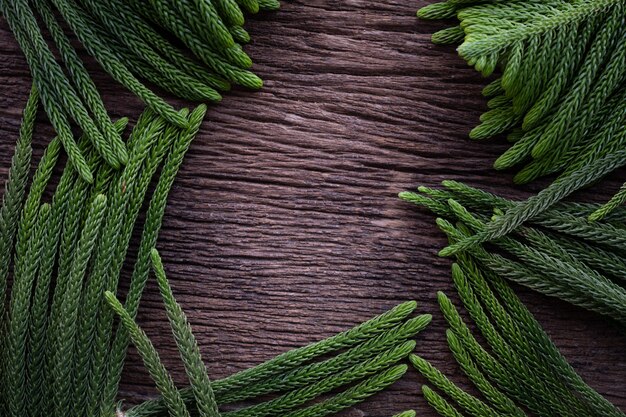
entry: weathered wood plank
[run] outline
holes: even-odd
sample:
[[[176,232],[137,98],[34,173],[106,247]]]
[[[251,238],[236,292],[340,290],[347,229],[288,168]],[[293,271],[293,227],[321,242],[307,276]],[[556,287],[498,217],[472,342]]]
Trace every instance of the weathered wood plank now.
[[[449,262],[435,255],[444,242],[430,215],[396,199],[396,194],[419,184],[436,185],[444,178],[455,178],[511,196],[522,196],[529,190],[512,187],[509,174],[494,173],[490,165],[506,146],[502,144],[479,145],[466,138],[486,105],[479,93],[485,81],[455,55],[453,49],[431,45],[428,37],[440,24],[416,21],[414,13],[425,1],[310,0],[285,2],[282,11],[249,20],[253,43],[247,48],[267,86],[260,92],[235,91],[210,110],[199,136],[192,146],[172,192],[159,245],[175,293],[188,314],[214,377],[222,377],[260,362],[286,350],[342,331],[406,299],[417,299],[421,311],[435,314],[434,322],[419,340],[417,351],[457,381],[465,382],[445,345],[444,323],[435,303],[436,290],[454,294],[449,277]],[[618,327],[605,319],[557,301],[522,290],[520,294],[577,370],[596,388],[621,407],[626,408],[625,360],[626,342]],[[27,67],[4,21],[0,25],[0,133],[0,174],[5,177],[30,82]],[[383,417],[408,408],[417,408],[421,416],[435,416],[418,394],[421,377],[414,372],[383,394],[343,415]],[[139,318],[182,384],[184,380],[154,283],[150,283]],[[101,74],[96,79],[113,114],[137,117],[143,105]],[[121,392],[130,404],[155,393],[136,355],[131,355]],[[617,187],[619,174],[605,187],[605,196]]]

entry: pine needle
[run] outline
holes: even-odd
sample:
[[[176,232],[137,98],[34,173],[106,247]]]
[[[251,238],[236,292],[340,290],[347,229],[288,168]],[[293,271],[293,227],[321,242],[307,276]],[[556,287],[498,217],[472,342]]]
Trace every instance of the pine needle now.
[[[18,139],[16,145],[9,172],[9,176],[6,182],[0,210],[0,306],[4,306],[11,253],[24,198],[32,152],[32,138],[39,98],[36,88],[32,87],[29,97],[23,112],[23,118]],[[0,316],[0,323],[4,318]]]
[[[431,389],[427,385],[423,385],[422,390],[423,394],[429,404],[443,417],[464,417],[458,411],[443,398],[438,394]]]
[[[155,247],[165,209],[168,195],[180,166],[194,136],[190,134],[180,134],[174,142],[163,168],[159,180],[152,197],[147,213],[138,253],[131,279],[130,286],[125,304],[125,308],[133,318],[136,316],[141,296],[147,280],[150,267],[150,250]],[[110,413],[115,404],[115,398],[123,366],[129,338],[123,327],[119,327],[112,345],[107,368],[107,377],[102,404],[103,413]],[[200,107],[194,112],[192,117],[201,119],[204,114],[204,108]]]
[[[363,401],[369,397],[381,391],[394,383],[406,373],[407,369],[407,365],[396,365],[350,388],[342,393],[338,394],[330,399],[298,411],[286,414],[286,417],[321,417],[331,415],[339,412]],[[410,416],[410,414],[404,414]]]
[[[492,253],[488,246],[479,245],[471,247],[465,252],[478,260],[483,270],[494,272],[505,278],[582,307],[623,321],[626,316],[626,292],[613,278],[623,280],[626,276],[621,254],[626,248],[621,223],[592,223],[585,218],[600,206],[571,203],[559,203],[549,210],[531,220],[508,235],[495,239],[490,243],[504,251],[500,253]],[[426,207],[447,219],[456,220],[462,222],[456,228],[443,219],[437,222],[452,239],[452,243],[466,240],[469,235],[478,236],[519,204],[461,184],[449,181],[445,183],[447,190],[434,190],[421,187],[423,194],[403,193],[401,198]],[[458,203],[456,199],[468,204],[467,208]],[[459,230],[466,226],[470,228],[465,231]],[[476,213],[468,212],[471,206]],[[494,210],[497,215],[492,219]]]
[[[220,403],[226,403],[244,400],[274,392],[285,391],[302,387],[320,380],[373,357],[413,337],[430,323],[432,317],[428,315],[423,315],[408,320],[402,324],[345,352],[324,361],[305,365],[292,371],[260,382],[233,392],[225,392],[219,396]]]
[[[163,365],[156,350],[145,333],[139,327],[130,316],[119,301],[110,291],[105,291],[105,297],[110,307],[119,317],[128,332],[142,359],[147,369],[164,399],[164,401],[172,417],[189,417],[189,413],[182,399],[169,374]]]
[[[281,415],[304,403],[313,399],[320,395],[331,391],[341,386],[354,382],[378,372],[406,357],[412,352],[415,346],[415,341],[408,341],[390,350],[341,372],[332,375],[322,380],[304,388],[292,391],[274,400],[240,410],[223,414],[224,417],[257,417]]]
[[[623,301],[609,301],[624,290],[601,275],[585,257],[573,254],[584,252],[595,253],[606,260],[612,259],[608,250],[602,249],[600,241],[593,241],[594,237],[612,230],[605,225],[586,223],[582,234],[578,226],[572,227],[578,216],[585,216],[597,209],[597,205],[569,203],[558,203],[547,212],[532,220],[543,226],[568,220],[560,230],[572,236],[549,233],[530,224],[520,227],[507,236],[496,239],[492,243],[523,261],[519,263],[498,254],[493,254],[480,245],[456,254],[458,264],[453,264],[452,276],[461,301],[489,347],[485,350],[474,336],[450,300],[441,292],[438,296],[440,307],[450,328],[447,332],[448,344],[460,367],[483,395],[484,401],[466,393],[423,359],[411,356],[412,363],[429,381],[468,414],[481,416],[504,415],[525,416],[524,407],[534,414],[548,417],[589,415],[624,416],[622,412],[586,384],[561,355],[552,342],[502,278],[507,278],[582,306],[623,319]],[[421,194],[403,193],[402,198],[428,208],[447,218],[459,221],[456,226],[446,219],[437,219],[437,225],[448,235],[451,245],[475,232],[479,234],[489,225],[488,221],[494,212],[497,219],[520,204],[455,182],[446,181],[446,191],[420,187]],[[461,416],[456,408],[428,387],[424,387],[424,396],[441,416]],[[468,204],[476,212],[472,213],[455,199]],[[587,240],[580,241],[582,235],[587,236]]]
[[[31,232],[32,236],[20,260],[20,264],[15,267],[14,279],[8,312],[9,316],[6,337],[6,349],[2,355],[6,373],[4,375],[7,399],[9,410],[12,415],[24,415],[26,407],[25,387],[26,383],[26,349],[28,341],[28,330],[30,299],[36,272],[39,265],[40,254],[45,234],[45,228],[50,212],[49,204],[42,204],[33,217],[35,224]]]
[[[357,345],[399,326],[416,308],[416,303],[411,301],[398,305],[387,312],[363,323],[347,331],[307,346],[289,351],[253,368],[242,371],[221,380],[217,380],[211,383],[219,404],[221,395],[233,393],[244,388],[249,384],[279,375],[298,372],[297,369],[312,360],[324,355]],[[166,408],[163,399],[156,399],[147,401],[127,411],[127,417],[144,417],[165,412]],[[181,392],[187,404],[192,403],[194,393],[189,389],[183,389]]]
[[[201,417],[219,417],[219,412],[206,367],[202,360],[199,348],[186,317],[180,306],[175,300],[164,270],[161,259],[157,250],[153,249],[151,253],[152,264],[159,288],[165,307],[172,331],[194,394],[196,406]]]
[[[54,386],[53,396],[55,405],[56,416],[66,416],[70,414],[72,388],[71,383],[72,377],[71,372],[72,356],[76,336],[82,287],[84,275],[95,248],[107,207],[107,198],[103,195],[98,195],[92,202],[76,248],[66,286],[62,291],[59,314],[60,319],[57,327],[53,329],[50,335],[51,341],[54,345],[50,363]]]
[[[537,178],[555,173],[560,175],[549,187],[508,211],[496,221],[490,223],[485,231],[441,250],[441,256],[449,256],[481,243],[492,241],[513,231],[523,223],[540,215],[553,205],[576,190],[593,183],[625,163],[623,148],[625,142],[626,46],[622,41],[626,33],[623,20],[626,4],[620,0],[600,0],[575,2],[518,0],[502,2],[449,1],[427,5],[418,12],[418,17],[426,19],[457,18],[460,24],[433,34],[433,41],[439,43],[459,43],[458,53],[485,76],[499,68],[503,76],[486,87],[483,94],[492,99],[489,103],[490,110],[481,116],[481,123],[471,131],[470,138],[486,139],[508,131],[512,146],[494,162],[495,169],[510,169],[525,164],[513,179],[517,183],[527,183]],[[625,193],[621,191],[589,219],[599,220],[623,203]]]

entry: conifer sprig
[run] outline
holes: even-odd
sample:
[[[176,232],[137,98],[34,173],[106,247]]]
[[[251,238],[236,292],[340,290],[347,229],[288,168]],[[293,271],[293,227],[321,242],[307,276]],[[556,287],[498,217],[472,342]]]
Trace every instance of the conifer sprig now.
[[[58,327],[51,329],[50,338],[54,348],[51,355],[51,363],[54,387],[53,394],[55,404],[56,416],[68,416],[71,411],[72,378],[71,367],[73,360],[73,350],[76,337],[82,286],[88,263],[92,256],[101,228],[107,207],[107,198],[103,195],[98,195],[91,204],[78,242],[75,249],[71,268],[65,288],[61,288],[62,296],[60,304]]]
[[[294,390],[274,400],[233,412],[222,414],[226,416],[248,416],[283,415],[288,411],[330,390],[379,371],[405,357],[412,351],[415,345],[414,340],[402,343],[395,342],[391,336],[389,350],[371,359],[359,359],[358,353],[371,345],[368,341],[353,356],[352,361],[358,363],[343,371],[334,372],[304,388]],[[174,299],[165,275],[161,261],[157,251],[153,249],[151,256],[157,280],[170,322],[195,398],[195,407],[201,415],[219,415],[218,409],[205,366],[202,361],[196,343],[184,314]],[[389,377],[381,373],[375,381],[370,381],[353,393],[345,393],[346,398],[334,398],[332,402],[327,402],[322,406],[315,406],[292,414],[299,416],[327,415],[340,410],[358,401],[358,399],[373,391]],[[396,333],[406,332],[404,325]],[[299,374],[303,374],[308,370],[305,366]]]
[[[124,217],[121,224],[121,230],[116,230],[110,254],[112,259],[105,265],[107,269],[105,274],[108,278],[104,288],[110,291],[117,291],[122,264],[127,252],[134,225],[152,176],[163,158],[166,149],[170,148],[171,143],[180,134],[179,139],[187,148],[195,136],[199,128],[206,111],[206,106],[200,104],[189,116],[189,125],[181,131],[177,131],[173,126],[167,126],[162,130],[164,121],[160,118],[155,119],[154,123],[147,128],[149,132],[153,127],[158,126],[159,137],[152,137],[153,145],[148,156],[148,148],[142,139],[135,142],[137,149],[138,165],[134,166],[131,159],[125,170],[119,183],[120,189],[125,188],[121,195],[131,194],[125,198]],[[97,351],[93,351],[92,355],[95,359],[92,363],[92,368],[97,370],[93,373],[100,376],[97,381],[92,379],[90,386],[91,394],[101,396],[107,382],[102,376],[106,376],[106,370],[113,327],[113,314],[107,309],[101,309],[96,321]],[[186,115],[187,111],[182,111],[180,115]],[[139,173],[139,164],[143,164]],[[103,403],[103,408],[108,405]]]
[[[48,321],[49,295],[53,269],[56,258],[57,243],[60,236],[61,224],[58,207],[53,206],[45,229],[44,244],[42,248],[40,268],[36,281],[30,316],[29,331],[29,347],[27,369],[27,373],[29,380],[27,388],[28,410],[28,415],[38,415],[42,413],[44,377],[46,337],[46,328]]]
[[[207,1],[164,2],[158,1],[139,3],[115,1],[99,2],[88,0],[21,0],[13,2],[3,1],[0,5],[0,12],[7,21],[26,57],[45,109],[67,152],[83,178],[91,183],[93,173],[89,171],[85,158],[72,137],[70,123],[75,122],[88,136],[103,159],[115,169],[128,161],[127,151],[114,128],[99,94],[81,59],[65,34],[60,20],[70,28],[88,52],[112,78],[127,88],[169,122],[183,128],[187,122],[174,108],[145,85],[146,80],[175,95],[193,101],[217,102],[222,98],[218,90],[229,90],[230,82],[254,89],[262,87],[261,79],[248,70],[253,63],[238,42],[249,42],[249,37],[243,28],[245,11],[255,13],[261,10],[276,10],[280,3],[275,0],[259,3],[255,0],[238,3],[233,0],[221,0],[215,4]],[[47,44],[38,21],[38,16],[48,30],[61,59],[57,61],[51,46]],[[177,46],[179,39],[194,56],[190,57],[188,51]],[[161,35],[168,31],[176,40]]]
[[[493,350],[497,352],[507,343],[513,354],[520,357],[521,362],[505,356],[491,357],[477,342],[448,298],[440,292],[439,300],[442,311],[451,328],[448,332],[448,342],[458,363],[484,396],[486,402],[464,392],[422,358],[411,356],[412,363],[427,379],[460,407],[472,415],[486,416],[503,415],[526,415],[516,404],[523,405],[539,415],[547,416],[584,415],[623,416],[624,414],[582,381],[558,351],[536,321],[510,289],[498,276],[493,274],[483,275],[464,254],[453,267],[455,285],[463,302],[473,319],[484,323],[478,327]],[[438,394],[424,385],[423,391],[430,404],[441,416],[460,416],[459,411]],[[529,383],[528,374],[515,374],[520,367],[527,367],[533,375],[545,376],[549,385],[548,389],[541,383]],[[511,324],[524,342],[520,344],[512,343]],[[489,317],[481,310],[477,310],[479,303],[485,306],[490,313]]]
[[[39,101],[39,97],[36,87],[32,88],[23,112],[23,117],[19,135],[11,162],[8,179],[6,182],[0,210],[0,307],[4,306],[8,275],[12,249],[22,205],[24,201],[25,193],[32,153],[32,142],[35,119]],[[0,324],[4,317],[0,315]],[[4,330],[0,326],[0,331]]]
[[[120,318],[142,358],[143,362],[159,390],[172,417],[189,417],[190,415],[171,377],[163,365],[155,348],[145,333],[139,327],[130,316],[119,301],[112,292],[106,291],[105,296],[109,305]]]
[[[626,35],[625,16],[626,3],[622,0],[547,1],[517,0],[502,2],[489,2],[448,0],[426,6],[417,13],[423,19],[457,18],[461,25],[435,33],[433,41],[443,43],[460,43],[458,53],[486,76],[499,69],[502,76],[485,88],[484,95],[491,98],[488,111],[481,116],[481,124],[472,130],[470,137],[483,140],[508,131],[512,146],[494,162],[495,169],[506,169],[526,164],[515,177],[516,182],[525,183],[542,176],[558,173],[559,177],[548,187],[535,196],[509,210],[481,232],[443,250],[442,255],[448,256],[481,243],[502,237],[526,221],[540,215],[572,192],[596,181],[626,163],[626,44],[622,41]],[[602,219],[626,200],[626,193],[622,189],[605,205],[589,215],[591,221]]]
[[[321,362],[316,362],[298,368],[294,370],[260,382],[234,392],[221,394],[219,398],[221,403],[239,401],[274,392],[284,391],[302,387],[357,364],[412,338],[429,324],[432,317],[428,315],[422,315],[406,321],[406,322],[368,341],[334,357]]]
[[[440,256],[449,256],[459,251],[465,250],[475,245],[501,237],[512,231],[526,221],[540,214],[575,191],[595,181],[597,178],[625,164],[626,160],[626,149],[591,162],[584,170],[575,171],[571,174],[561,177],[536,195],[513,207],[495,221],[490,223],[487,229],[462,241],[449,246],[440,252]],[[622,135],[626,136],[626,127]]]
[[[150,268],[150,250],[155,247],[166,205],[168,195],[184,156],[192,141],[194,135],[180,134],[176,139],[164,165],[159,180],[152,197],[147,213],[138,253],[131,279],[130,285],[125,304],[125,308],[133,319],[136,315],[143,290],[147,280]],[[103,394],[102,407],[110,413],[115,404],[115,398],[122,370],[129,339],[124,327],[118,327],[115,338],[113,342],[107,367],[107,379]]]
[[[34,298],[32,302],[30,331],[30,340],[28,368],[29,382],[28,386],[29,410],[29,415],[39,415],[43,413],[44,407],[45,384],[46,348],[49,341],[47,334],[47,327],[51,324],[48,315],[51,284],[55,265],[57,261],[57,254],[61,241],[63,225],[70,198],[72,186],[78,186],[76,172],[70,166],[62,174],[53,197],[50,217],[46,228],[45,245],[42,251],[40,269],[37,280]],[[121,131],[127,122],[124,120],[115,124]],[[61,285],[62,280],[58,279],[56,285]]]
[[[381,354],[370,360],[365,361],[345,370],[335,374],[301,389],[295,390],[273,400],[236,411],[222,414],[226,417],[249,417],[256,416],[260,417],[267,416],[282,415],[287,412],[304,403],[312,400],[318,396],[327,393],[344,385],[349,384],[381,371],[407,357],[413,350],[415,346],[415,341],[408,341]]]
[[[443,417],[464,417],[459,412],[442,397],[434,391],[427,385],[422,385],[422,392],[429,405]]]
[[[115,176],[109,196],[109,206],[101,240],[95,256],[95,262],[89,279],[93,282],[95,288],[89,291],[90,294],[98,294],[105,290],[116,290],[119,271],[119,266],[116,262],[119,258],[118,252],[127,249],[125,230],[126,221],[134,221],[128,203],[134,199],[132,195],[136,192],[142,192],[139,186],[139,173],[144,162],[148,156],[151,148],[157,141],[165,126],[165,121],[158,117],[153,117],[149,111],[136,125],[129,140],[131,148],[129,162],[122,171]],[[88,312],[85,317],[89,322],[89,335],[97,341],[92,344],[88,354],[90,360],[87,398],[90,405],[95,407],[102,393],[108,348],[109,334],[112,318],[105,303],[102,299],[94,304],[87,304]],[[96,414],[95,410],[88,410],[88,414]]]
[[[51,176],[59,155],[60,145],[58,139],[54,139],[49,145],[41,159],[32,180],[29,192],[21,211],[20,219],[17,223],[17,235],[15,241],[14,252],[13,290],[10,297],[9,320],[6,336],[3,340],[3,355],[7,356],[3,362],[5,374],[14,373],[15,380],[4,387],[8,397],[6,402],[15,410],[22,410],[23,405],[11,406],[11,401],[20,402],[25,394],[25,386],[21,383],[25,382],[25,348],[29,318],[30,297],[40,259],[39,255],[43,242],[39,240],[44,232],[37,229],[38,215],[44,210],[44,215],[48,217],[50,208],[47,204],[41,206],[41,198]],[[26,111],[34,113],[24,119],[24,124],[21,129],[20,137],[32,135],[35,108],[30,107],[36,103],[29,100]],[[36,96],[31,95],[31,100]],[[2,378],[5,383],[7,378]]]
[[[245,407],[225,414],[252,416],[261,413],[268,416],[317,416],[330,415],[359,402],[390,385],[405,372],[407,366],[395,364],[411,352],[416,343],[411,338],[428,324],[431,316],[407,317],[415,308],[415,302],[406,303],[353,329],[323,341],[283,354],[257,367],[211,383],[184,315],[174,298],[155,254],[154,258],[159,284],[192,387],[179,391],[159,361],[156,352],[134,321],[147,275],[151,250],[157,238],[169,191],[185,154],[198,130],[207,108],[203,105],[190,112],[184,110],[178,113],[190,122],[183,128],[175,127],[149,109],[141,116],[126,145],[129,157],[127,164],[117,170],[105,161],[96,146],[85,136],[76,142],[93,177],[93,184],[82,177],[70,158],[64,169],[50,203],[42,203],[53,177],[62,146],[60,137],[50,142],[34,174],[29,193],[23,204],[16,203],[20,212],[15,242],[6,243],[15,252],[9,310],[1,313],[8,318],[0,364],[2,371],[0,398],[0,410],[11,417],[49,415],[62,416],[112,417],[116,412],[117,389],[129,336],[133,338],[166,398],[147,402],[129,411],[129,415],[151,417],[163,414],[164,407],[180,417],[196,414],[219,416],[217,405],[246,399]],[[121,269],[139,213],[151,182],[162,163],[162,169],[147,214],[138,257],[124,309],[111,290],[106,294],[124,321],[114,338],[110,313],[99,311],[101,294],[107,289],[116,290]],[[33,95],[22,130],[19,162],[27,172],[35,100]],[[308,402],[353,382],[357,384],[313,405]],[[112,124],[117,134],[121,134],[127,122],[124,118]],[[15,190],[23,180],[12,177],[6,189]],[[262,396],[277,392],[279,397],[270,400]],[[330,353],[338,354],[318,361],[320,357]]]
[[[8,320],[5,349],[2,353],[5,384],[7,396],[8,409],[12,415],[24,415],[26,408],[26,352],[28,340],[28,330],[30,297],[36,272],[39,265],[40,255],[45,234],[45,225],[51,212],[49,204],[42,204],[34,218],[35,224],[31,232],[32,234],[27,244],[27,248],[22,256],[22,262],[16,266],[8,311]]]
[[[73,83],[94,116],[94,120],[107,139],[101,143],[94,143],[100,146],[99,151],[112,167],[117,168],[127,163],[128,155],[126,148],[121,139],[121,134],[115,127],[108,115],[97,88],[91,79],[78,54],[56,19],[51,6],[44,0],[35,0],[35,4],[39,13],[60,53],[67,68],[71,74]]]
[[[592,204],[558,203],[545,213],[506,236],[491,242],[519,262],[477,246],[456,254],[457,262],[452,268],[452,277],[462,302],[490,349],[484,348],[474,336],[451,301],[441,292],[438,296],[440,307],[450,328],[447,332],[448,343],[457,362],[482,395],[483,400],[463,391],[422,358],[411,356],[411,363],[452,402],[425,386],[423,392],[428,401],[441,416],[461,416],[460,411],[479,416],[508,415],[524,417],[527,409],[535,415],[550,416],[625,416],[622,412],[585,383],[569,364],[503,279],[507,278],[552,295],[623,320],[624,300],[615,300],[624,290],[598,271],[588,257],[578,256],[582,251],[603,254],[603,259],[609,260],[620,251],[590,239],[582,240],[578,228],[571,223],[557,231],[544,228],[551,218],[584,218],[599,207]],[[436,222],[453,244],[482,229],[493,215],[497,217],[519,204],[454,181],[445,181],[443,190],[420,187],[420,193],[401,193],[401,198],[422,205],[456,223],[440,218]],[[602,228],[606,226],[584,221],[589,228]],[[615,212],[615,218],[621,217],[623,213]],[[605,269],[611,269],[610,260]]]
[[[354,348],[340,356],[346,357],[354,351],[354,358],[346,359],[346,363],[359,362],[343,371],[334,373],[305,387],[288,391],[282,396],[240,410],[222,413],[223,416],[240,416],[244,417],[263,416],[291,416],[295,417],[322,416],[333,414],[360,402],[391,384],[403,375],[406,370],[406,365],[393,365],[410,353],[415,345],[415,341],[394,342],[388,350],[369,359],[362,360],[358,358],[365,346],[371,345],[371,341],[365,341],[362,348]],[[141,417],[159,414],[166,408],[171,412],[173,408],[180,412],[178,397],[167,381],[167,372],[158,361],[158,354],[145,335],[134,322],[129,326],[132,320],[121,304],[111,293],[107,293],[107,300],[123,321],[133,340],[141,344],[138,349],[147,365],[152,367],[151,376],[160,379],[157,383],[163,396],[159,401],[150,401],[126,411],[126,416]],[[364,381],[318,404],[298,409],[297,407],[323,394],[341,386],[365,378]],[[363,330],[375,324],[381,325],[380,319],[396,314],[413,302],[397,307],[393,310],[344,334],[353,333],[358,329]],[[161,288],[167,283],[155,251],[152,252],[156,271]],[[231,377],[213,382],[208,388],[214,388],[216,393],[229,385],[228,380],[237,377],[237,373]],[[186,352],[193,351],[194,339],[180,340],[179,349]],[[192,381],[190,372],[205,372],[206,368],[202,363],[193,369],[189,367],[190,362],[185,366]],[[249,370],[244,374],[264,373],[268,366],[263,364]],[[199,412],[197,403],[185,400],[187,412]],[[396,329],[389,331],[391,339],[395,334],[404,332],[404,325],[399,324]],[[197,399],[196,390],[182,390],[183,398],[191,395]],[[312,368],[310,365],[296,369],[295,373],[303,373]],[[337,340],[336,336],[311,346]],[[180,310],[175,315],[180,318],[184,318],[184,313]],[[306,349],[297,349],[288,353],[306,352]],[[430,317],[422,316],[420,322],[429,321]],[[222,404],[220,396],[216,395],[216,404]],[[237,397],[236,391],[227,393]],[[165,303],[170,304],[175,300],[171,299]],[[170,291],[165,290],[168,299]],[[279,391],[280,387],[269,391]],[[184,358],[188,354],[181,352]]]
[[[346,348],[354,346],[391,329],[404,321],[408,315],[412,313],[417,306],[415,302],[411,301],[398,305],[389,311],[354,328],[313,344],[284,353],[256,367],[239,372],[216,383],[215,392],[218,393],[241,388],[260,380],[294,369],[315,358]]]
[[[196,406],[201,417],[219,417],[219,412],[206,367],[202,359],[199,348],[185,315],[174,297],[166,277],[161,258],[154,248],[151,252],[152,264],[171,328],[183,362],[194,396]]]
[[[3,8],[2,12],[9,24],[30,66],[34,82],[41,96],[42,104],[48,114],[50,120],[65,148],[66,152],[85,180],[89,182],[93,181],[93,176],[73,137],[68,116],[59,103],[67,94],[69,106],[76,105],[73,110],[82,123],[82,127],[94,134],[93,139],[102,137],[95,133],[95,128],[86,111],[79,102],[76,93],[54,59],[39,30],[30,6],[23,1],[17,2],[4,2],[0,4]],[[55,81],[51,83],[46,82],[47,78]]]
[[[467,253],[478,260],[482,270],[492,271],[505,278],[527,286],[548,295],[557,297],[587,309],[608,315],[621,322],[626,319],[626,290],[622,287],[625,280],[623,258],[626,248],[622,239],[623,229],[619,222],[609,223],[593,223],[585,219],[587,215],[597,209],[598,205],[587,205],[560,203],[545,213],[534,218],[525,225],[519,226],[509,235],[495,239],[490,243],[502,250],[506,255],[491,252],[490,247],[482,245],[468,247]],[[462,222],[457,228],[445,220],[437,220],[440,227],[452,238],[452,242],[465,241],[469,235],[478,236],[509,211],[524,203],[510,201],[458,183],[446,181],[446,190],[437,190],[421,187],[422,194],[401,193],[403,199],[425,206],[447,219]]]
[[[311,369],[307,363],[325,355],[337,352],[343,349],[349,349],[344,356],[346,363],[350,364],[351,351],[371,339],[381,337],[388,333],[392,336],[400,331],[399,327],[416,308],[416,302],[410,301],[399,305],[386,312],[347,331],[307,346],[289,351],[255,367],[237,373],[223,379],[214,381],[212,385],[219,405],[223,396],[227,397],[240,390],[244,390],[249,385],[267,379],[271,381],[274,377],[279,381],[277,390],[267,385],[267,392],[278,391],[283,383],[280,375],[298,374],[300,369]],[[165,412],[165,406],[162,399],[148,400],[140,405],[130,409],[127,413],[128,417],[142,417]],[[187,404],[191,404],[193,400],[193,393],[188,389],[182,389],[181,392]],[[419,319],[429,321],[430,317]]]
[[[74,348],[74,359],[75,363],[74,382],[74,390],[73,397],[75,400],[73,410],[76,415],[80,415],[85,406],[88,378],[90,359],[89,355],[91,339],[93,336],[94,320],[94,315],[100,299],[101,283],[96,279],[88,279],[84,286],[81,297],[81,303],[83,307],[78,322],[76,341]],[[107,185],[113,174],[111,169],[107,166],[102,166],[98,173],[95,184],[91,191],[97,196],[108,189]],[[121,133],[126,126],[127,120],[123,119],[118,121],[114,124],[114,128]]]
[[[329,399],[303,409],[286,414],[286,417],[321,417],[331,415],[339,412],[363,401],[369,397],[381,391],[394,383],[398,380],[407,372],[407,365],[396,365],[382,372],[369,378],[364,381]],[[406,416],[410,417],[416,415],[409,413],[402,413],[401,416]]]

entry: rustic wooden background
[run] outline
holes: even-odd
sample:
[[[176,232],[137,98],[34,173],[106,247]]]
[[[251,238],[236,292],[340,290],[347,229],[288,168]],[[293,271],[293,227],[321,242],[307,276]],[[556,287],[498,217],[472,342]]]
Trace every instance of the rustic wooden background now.
[[[419,337],[417,351],[465,387],[465,381],[446,347],[443,322],[434,297],[439,289],[453,296],[448,261],[435,255],[445,242],[429,214],[398,200],[397,193],[423,184],[434,185],[449,177],[511,196],[525,196],[528,190],[512,187],[510,175],[493,172],[491,164],[507,145],[473,143],[466,137],[486,105],[479,93],[485,81],[456,56],[453,49],[432,45],[428,37],[442,24],[417,21],[414,13],[426,1],[300,0],[285,2],[283,10],[251,19],[248,26],[254,42],[246,48],[255,61],[255,70],[267,83],[261,92],[236,91],[226,96],[222,104],[211,108],[172,191],[159,245],[175,292],[191,320],[214,377],[222,377],[258,363],[284,351],[344,330],[407,299],[419,301],[419,311],[434,314],[433,324]],[[573,365],[591,385],[626,410],[626,340],[612,321],[522,289],[521,296]],[[27,66],[4,21],[0,22],[0,174],[5,178],[30,82]],[[400,383],[343,416],[385,416],[414,407],[420,416],[435,416],[418,392],[423,379],[412,370]],[[148,289],[138,321],[156,341],[168,365],[184,380],[153,283]],[[143,105],[112,82],[90,61],[103,94],[114,114],[136,118]],[[133,403],[155,392],[136,355],[131,355],[121,393]],[[617,187],[618,174],[604,186],[605,195]],[[42,144],[50,128],[39,128]]]

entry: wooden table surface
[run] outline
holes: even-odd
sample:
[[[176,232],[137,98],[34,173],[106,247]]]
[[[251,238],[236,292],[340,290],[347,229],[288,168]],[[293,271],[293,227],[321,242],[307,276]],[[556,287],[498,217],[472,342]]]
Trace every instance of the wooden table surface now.
[[[419,311],[434,314],[432,325],[418,337],[417,351],[462,386],[468,386],[445,344],[445,325],[434,298],[439,289],[456,299],[449,274],[450,261],[435,255],[445,242],[431,215],[397,199],[397,193],[421,185],[435,185],[447,178],[459,179],[510,196],[526,196],[529,190],[512,187],[511,174],[495,173],[490,164],[507,146],[500,142],[485,144],[470,141],[466,136],[486,106],[479,93],[486,81],[455,54],[453,48],[431,45],[430,34],[442,24],[417,21],[415,11],[426,1],[300,0],[285,2],[281,11],[250,19],[247,27],[254,41],[246,48],[266,86],[260,93],[238,90],[228,94],[220,105],[212,107],[173,187],[159,244],[172,285],[195,330],[213,377],[222,377],[258,363],[284,351],[342,331],[407,299],[419,301]],[[569,360],[593,387],[626,410],[626,340],[617,325],[605,318],[522,289],[518,292]],[[0,176],[5,179],[30,81],[28,68],[4,20],[0,24]],[[436,416],[418,392],[424,379],[412,371],[386,392],[342,415],[381,417],[414,407],[420,416]],[[138,320],[155,341],[165,360],[180,382],[185,381],[154,284],[151,280]],[[136,118],[143,108],[140,102],[109,79],[90,59],[88,63],[113,115]],[[155,391],[135,352],[131,354],[120,393],[130,404],[152,395]],[[38,131],[38,150],[50,136],[43,113]],[[603,184],[604,196],[617,187],[618,175]],[[588,193],[583,198],[602,198]]]

